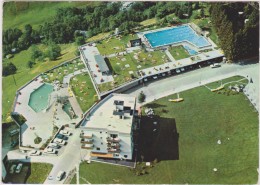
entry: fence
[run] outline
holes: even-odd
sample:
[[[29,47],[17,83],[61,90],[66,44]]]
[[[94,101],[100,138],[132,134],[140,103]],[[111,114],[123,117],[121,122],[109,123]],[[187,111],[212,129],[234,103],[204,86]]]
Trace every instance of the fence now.
[[[75,168],[71,170],[66,177],[66,178],[63,184],[70,184],[74,176],[75,174],[76,176],[76,168]]]

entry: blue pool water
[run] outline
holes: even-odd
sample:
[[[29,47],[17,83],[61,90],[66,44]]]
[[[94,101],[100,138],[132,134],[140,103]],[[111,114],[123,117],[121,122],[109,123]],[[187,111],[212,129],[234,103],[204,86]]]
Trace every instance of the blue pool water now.
[[[196,55],[198,53],[194,50],[193,50],[189,47],[185,45],[183,47],[187,50],[190,55]]]
[[[165,30],[149,33],[145,34],[145,36],[148,40],[153,48],[154,47],[155,47],[167,45],[175,43],[179,43],[184,41],[188,41],[198,47],[202,47],[209,46],[210,44],[203,36],[199,36],[191,27],[187,25],[182,25],[184,26],[180,26],[172,28]]]
[[[31,93],[28,105],[36,112],[39,112],[47,108],[48,105],[49,95],[52,91],[53,93],[53,86],[49,84],[44,84]]]

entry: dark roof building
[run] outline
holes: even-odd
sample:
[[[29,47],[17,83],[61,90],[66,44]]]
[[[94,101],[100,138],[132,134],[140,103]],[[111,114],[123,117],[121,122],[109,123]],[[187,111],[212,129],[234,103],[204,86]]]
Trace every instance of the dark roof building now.
[[[141,39],[141,38],[138,39],[130,40],[128,44],[129,47],[141,46],[141,42],[142,44]]]
[[[95,55],[94,57],[97,64],[99,68],[100,72],[104,73],[108,73],[109,71],[109,69],[104,59],[101,55]]]

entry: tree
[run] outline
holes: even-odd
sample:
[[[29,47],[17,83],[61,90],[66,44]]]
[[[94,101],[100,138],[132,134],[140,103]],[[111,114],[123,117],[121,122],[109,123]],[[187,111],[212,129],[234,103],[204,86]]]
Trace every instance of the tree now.
[[[204,12],[204,8],[201,8],[200,12],[200,16],[203,17],[205,16]]]
[[[39,50],[39,48],[35,45],[33,45],[32,48],[31,55],[31,59],[34,61],[40,57],[43,56],[43,52]]]
[[[139,103],[145,102],[144,101],[146,97],[144,93],[142,92],[144,91],[141,91],[138,97],[138,99]]]
[[[11,74],[15,74],[17,70],[16,66],[11,62],[9,63],[8,63],[5,65],[3,65],[2,74],[3,76],[7,76]]]
[[[27,63],[27,67],[31,69],[33,67],[34,63],[35,62],[29,61]]]
[[[84,44],[85,42],[85,40],[83,36],[77,36],[75,40],[76,44],[79,46]]]
[[[60,55],[61,57],[61,49],[59,45],[55,44],[51,43],[53,44],[50,44],[50,45],[47,52],[47,58],[48,56],[50,60],[56,60]]]

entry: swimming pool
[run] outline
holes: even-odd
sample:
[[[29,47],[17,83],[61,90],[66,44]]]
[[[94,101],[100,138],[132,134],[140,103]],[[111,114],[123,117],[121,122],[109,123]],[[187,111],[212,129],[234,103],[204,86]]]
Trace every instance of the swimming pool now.
[[[182,42],[187,41],[196,46],[200,48],[203,47],[212,45],[202,36],[199,36],[191,27],[187,25],[183,25],[183,26],[174,27],[169,29],[153,32],[145,34],[144,35],[148,40],[151,46],[154,47],[163,46],[171,44],[178,43]]]
[[[53,86],[45,83],[46,84],[44,84],[31,93],[28,105],[36,112],[39,112],[47,108],[48,104],[49,98],[50,93],[53,92]]]
[[[183,45],[183,47],[187,50],[190,55],[196,55],[198,53],[196,51],[191,49],[191,48],[186,45]]]

